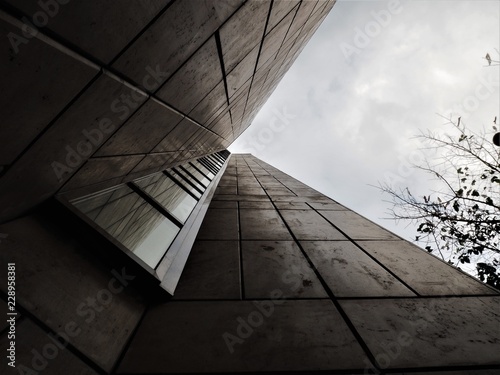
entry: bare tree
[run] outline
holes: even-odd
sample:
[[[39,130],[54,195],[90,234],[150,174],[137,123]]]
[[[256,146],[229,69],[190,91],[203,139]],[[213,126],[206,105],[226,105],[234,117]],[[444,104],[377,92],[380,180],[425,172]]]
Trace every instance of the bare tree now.
[[[476,133],[467,128],[459,118],[455,122],[448,118],[448,124],[453,127],[454,134],[440,135],[427,131],[417,137],[435,151],[438,157],[415,167],[429,173],[438,183],[439,188],[425,196],[414,196],[408,188],[396,189],[388,184],[379,187],[391,197],[392,207],[390,211],[391,216],[397,220],[408,220],[417,224],[417,232],[416,241],[424,245],[426,250],[436,253],[446,261],[457,266],[466,263],[475,264],[477,278],[500,290],[500,149],[487,139],[486,132]],[[496,125],[492,130],[497,131]]]

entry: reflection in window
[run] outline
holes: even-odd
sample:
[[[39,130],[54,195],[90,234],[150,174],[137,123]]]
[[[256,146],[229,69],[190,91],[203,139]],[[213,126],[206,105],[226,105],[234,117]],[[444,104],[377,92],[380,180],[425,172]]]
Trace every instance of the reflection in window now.
[[[175,238],[180,229],[163,215],[157,211],[143,199],[125,184],[112,190],[72,202],[74,206],[85,214],[104,230],[137,256],[149,266],[154,269],[168,248]]]
[[[216,169],[214,165],[209,162],[208,159],[204,158],[201,158],[197,160],[214,174],[216,174],[218,170]]]
[[[208,159],[214,164],[215,164],[217,169],[221,169],[219,168],[223,165],[222,164],[218,159],[214,157],[209,155],[208,157],[207,155],[207,159]]]
[[[197,202],[196,200],[171,179],[162,173],[161,172],[134,182],[152,197],[172,215],[179,221],[184,224]]]
[[[200,198],[202,194],[199,190],[201,190],[201,187],[195,188],[185,180],[194,180],[189,178],[183,174],[180,174],[177,170],[173,169],[169,170],[168,173],[172,176],[197,198],[199,199]]]
[[[189,164],[191,164],[195,167],[202,173],[206,176],[211,180],[213,179],[215,175],[201,163],[197,161],[194,161]]]
[[[196,169],[196,168],[191,165],[188,164],[186,165],[179,167],[189,173],[206,188],[210,182],[210,180]]]
[[[74,206],[108,234],[143,261],[150,269],[155,269],[192,213],[196,205],[216,175],[220,170],[229,153],[221,153],[216,157],[209,155],[173,168],[82,198],[70,202]]]

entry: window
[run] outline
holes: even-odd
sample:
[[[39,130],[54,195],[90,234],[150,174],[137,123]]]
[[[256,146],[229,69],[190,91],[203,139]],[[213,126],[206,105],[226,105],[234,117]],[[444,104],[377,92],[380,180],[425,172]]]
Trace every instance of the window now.
[[[69,203],[100,228],[101,233],[127,254],[133,258],[152,275],[161,280],[161,285],[172,294],[195,238],[190,231],[197,231],[209,205],[203,203],[207,198],[207,191],[214,191],[222,168],[229,154],[228,152],[218,152],[192,161],[88,196],[71,200]],[[193,212],[197,212],[192,219]]]
[[[174,224],[126,185],[123,185],[101,194],[97,194],[77,201],[72,201],[73,205],[92,220],[148,266],[154,269],[180,230],[180,227]]]
[[[146,193],[150,195],[154,199],[180,222],[184,224],[197,202],[197,200],[187,193],[184,189],[163,173],[158,173],[136,181],[134,183],[141,188]]]

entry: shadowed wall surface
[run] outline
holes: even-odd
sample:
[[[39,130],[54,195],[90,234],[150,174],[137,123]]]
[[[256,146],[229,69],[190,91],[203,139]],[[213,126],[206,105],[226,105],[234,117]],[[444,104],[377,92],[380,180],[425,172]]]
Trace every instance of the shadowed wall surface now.
[[[345,374],[406,373],[453,375],[490,375],[498,373],[499,365],[500,293],[481,283],[251,155],[231,155],[197,237],[173,298],[164,301],[145,297],[148,291],[130,265],[117,263],[111,268],[99,255],[110,251],[109,246],[101,246],[93,253],[82,235],[70,233],[44,210],[0,226],[0,232],[9,234],[2,240],[1,263],[16,262],[17,305],[20,315],[17,325],[17,365],[44,369],[43,373],[105,374],[219,373],[296,371],[303,373],[334,371]],[[5,327],[0,340],[0,349],[7,351],[8,342]],[[2,292],[6,293],[6,266],[0,270]],[[5,373],[19,373],[9,367]],[[61,348],[54,346],[58,338]]]
[[[1,139],[5,140],[0,151],[0,222],[18,216],[57,193],[88,194],[226,148],[246,129],[334,4],[334,0],[224,0],[70,1],[6,1],[0,1],[0,77],[3,89],[0,95]]]
[[[334,4],[331,0],[161,0],[112,2],[62,1],[33,2],[4,0],[0,2],[2,106],[0,136],[6,140],[0,152],[0,264],[16,264],[16,369],[2,363],[1,373],[78,374],[253,373],[289,373],[492,375],[500,372],[500,294],[332,200],[251,155],[232,155],[211,202],[195,241],[173,299],[143,275],[145,271],[83,221],[48,198],[63,194],[68,200],[116,186],[226,148],[249,124]],[[0,307],[7,312],[7,266],[0,267]],[[0,322],[0,350],[6,354],[11,345],[8,323]]]

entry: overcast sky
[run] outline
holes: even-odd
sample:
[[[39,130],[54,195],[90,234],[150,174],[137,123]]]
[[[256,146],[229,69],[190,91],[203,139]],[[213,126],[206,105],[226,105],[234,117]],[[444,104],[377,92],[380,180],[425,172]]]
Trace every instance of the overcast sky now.
[[[410,159],[417,161],[419,145],[413,136],[426,129],[448,132],[452,129],[436,113],[461,119],[471,128],[491,127],[493,118],[499,115],[499,67],[485,67],[487,51],[493,59],[500,60],[500,1],[458,0],[435,0],[428,1],[338,1],[308,44],[250,126],[230,148],[232,153],[249,152],[352,209],[407,239],[414,239],[414,229],[385,219],[389,204],[383,202],[384,196],[372,186],[389,179],[397,186],[411,188],[424,194],[431,188],[425,175],[406,169]]]

